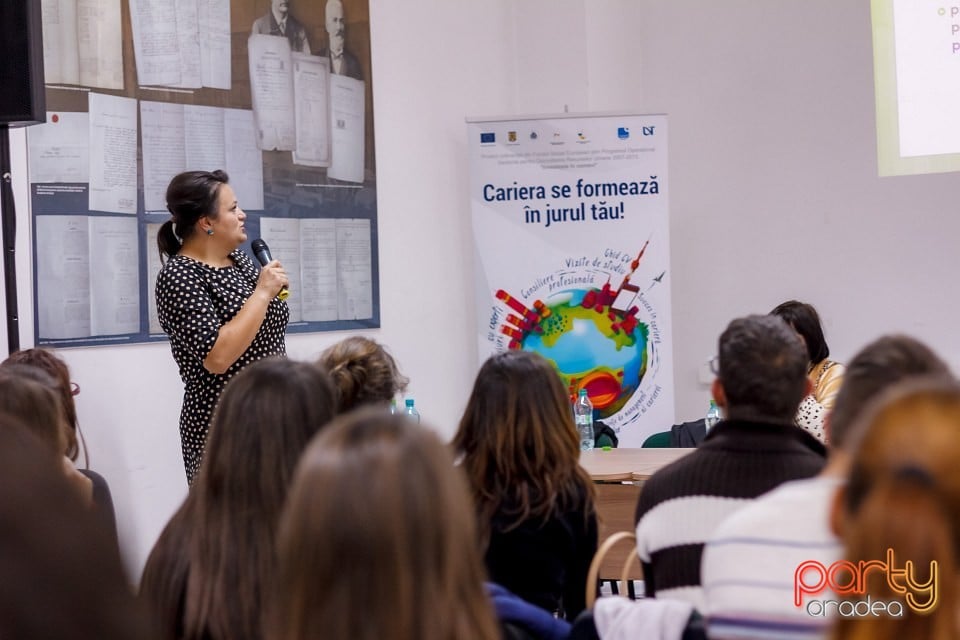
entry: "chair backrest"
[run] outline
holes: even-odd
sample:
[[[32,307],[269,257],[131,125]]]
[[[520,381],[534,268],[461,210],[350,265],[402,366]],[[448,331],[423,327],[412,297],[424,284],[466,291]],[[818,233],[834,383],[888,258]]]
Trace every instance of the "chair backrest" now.
[[[620,578],[622,585],[622,593],[628,593],[628,583],[633,568],[638,562],[638,557],[635,533],[627,531],[619,531],[609,536],[600,546],[592,559],[588,574],[586,588],[586,608],[592,608],[596,599],[599,572],[605,556],[614,546],[623,541],[627,541],[632,546],[627,554],[622,567]]]
[[[672,446],[671,441],[671,431],[664,431],[662,432],[654,433],[645,439],[641,446],[643,448],[669,448]]]

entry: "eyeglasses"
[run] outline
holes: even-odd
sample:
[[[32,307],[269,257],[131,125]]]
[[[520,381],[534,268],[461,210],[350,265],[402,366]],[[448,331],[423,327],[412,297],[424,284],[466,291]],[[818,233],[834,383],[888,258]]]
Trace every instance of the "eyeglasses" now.
[[[719,356],[714,355],[709,361],[709,367],[711,372],[715,375],[719,375]]]
[[[71,395],[73,396],[77,396],[80,392],[80,387],[78,383],[70,381],[70,385]]]

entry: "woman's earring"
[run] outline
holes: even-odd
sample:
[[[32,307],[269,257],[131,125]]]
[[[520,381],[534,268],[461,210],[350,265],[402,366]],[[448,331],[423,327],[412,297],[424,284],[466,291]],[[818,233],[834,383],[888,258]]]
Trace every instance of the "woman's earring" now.
[[[212,236],[214,233],[213,229],[208,229],[207,228],[206,233],[208,236]]]

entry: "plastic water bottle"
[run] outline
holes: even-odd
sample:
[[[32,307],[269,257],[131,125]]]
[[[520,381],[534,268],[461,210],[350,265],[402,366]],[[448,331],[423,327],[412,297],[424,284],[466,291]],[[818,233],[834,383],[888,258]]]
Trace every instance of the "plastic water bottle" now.
[[[414,398],[405,398],[405,408],[404,412],[407,417],[414,421],[418,423],[420,422],[420,415],[416,409],[414,405]]]
[[[391,399],[389,410],[390,414],[400,414],[401,412],[397,404],[396,398]]]
[[[580,440],[580,447],[581,451],[589,450],[593,449],[595,445],[593,423],[593,406],[587,394],[587,389],[580,389],[578,397],[574,405],[574,413],[575,421]]]
[[[720,410],[715,401],[711,399],[709,407],[705,417],[705,425],[707,432],[722,419]]]

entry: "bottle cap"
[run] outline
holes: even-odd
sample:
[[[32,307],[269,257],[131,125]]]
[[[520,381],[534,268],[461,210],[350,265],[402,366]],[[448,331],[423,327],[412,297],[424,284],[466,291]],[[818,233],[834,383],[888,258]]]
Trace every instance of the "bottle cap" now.
[[[414,405],[414,399],[412,398],[406,398],[405,401],[405,406],[408,407],[413,407]]]
[[[579,391],[579,397],[582,397],[587,396],[587,391],[585,388],[581,388]]]

